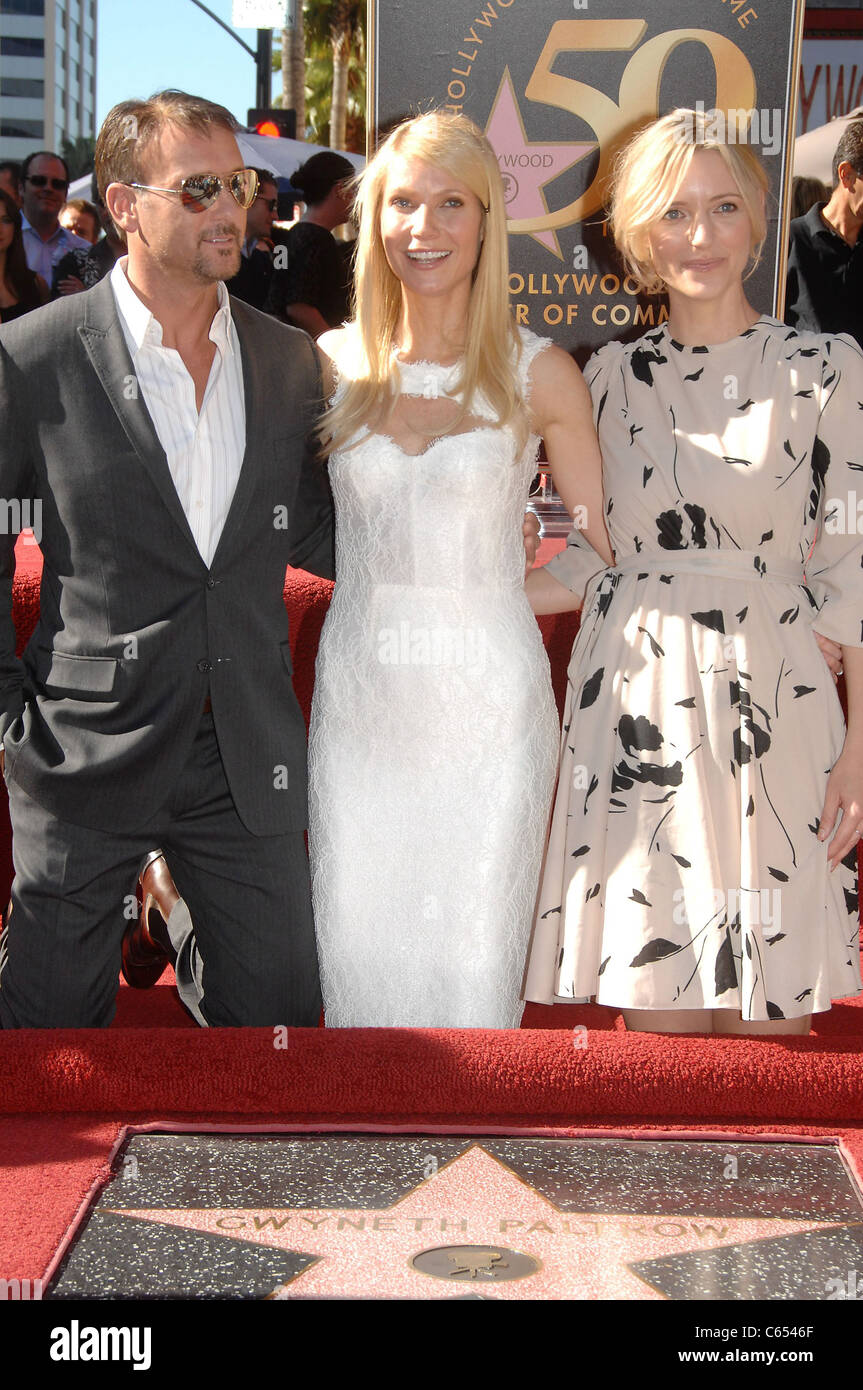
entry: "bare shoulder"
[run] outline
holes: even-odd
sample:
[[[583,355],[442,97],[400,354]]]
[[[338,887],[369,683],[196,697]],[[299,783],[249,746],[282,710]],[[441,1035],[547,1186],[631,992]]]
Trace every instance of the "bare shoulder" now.
[[[531,382],[530,403],[531,413],[538,425],[548,424],[584,409],[591,410],[590,399],[581,371],[571,356],[561,347],[552,344],[537,355],[531,365]]]
[[[531,375],[535,387],[558,384],[582,379],[582,375],[575,361],[562,347],[552,344],[540,351],[531,363]]]
[[[331,330],[321,335],[317,340],[316,345],[320,360],[327,398],[331,396],[335,389],[337,381],[339,360],[345,351],[348,334],[347,328],[340,328]]]
[[[317,339],[318,345],[325,354],[334,360],[338,359],[340,349],[344,346],[349,332],[345,326],[341,328],[332,329],[323,334]]]

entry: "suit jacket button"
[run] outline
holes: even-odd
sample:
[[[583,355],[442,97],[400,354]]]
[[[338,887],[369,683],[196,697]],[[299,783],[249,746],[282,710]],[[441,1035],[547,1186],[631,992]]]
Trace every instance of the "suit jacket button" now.
[[[215,589],[217,581],[212,578],[208,578],[207,585],[208,589]]]
[[[201,659],[196,664],[198,671],[205,673],[209,673],[214,669],[212,664],[209,660]]]

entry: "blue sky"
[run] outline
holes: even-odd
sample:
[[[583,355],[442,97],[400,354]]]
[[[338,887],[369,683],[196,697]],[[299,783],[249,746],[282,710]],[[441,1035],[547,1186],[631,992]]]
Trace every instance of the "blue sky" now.
[[[132,97],[145,97],[165,87],[178,87],[226,105],[244,125],[248,108],[255,104],[255,63],[225,31],[189,0],[101,0],[98,8],[97,59],[97,125],[117,101]],[[209,8],[230,26],[231,20],[231,0],[205,0]],[[234,31],[252,48],[256,46],[256,31],[247,29]]]

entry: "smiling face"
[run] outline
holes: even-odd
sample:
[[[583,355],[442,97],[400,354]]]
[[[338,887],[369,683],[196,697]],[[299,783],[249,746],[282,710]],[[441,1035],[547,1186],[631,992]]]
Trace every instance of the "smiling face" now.
[[[720,154],[715,150],[697,150],[669,209],[648,228],[648,243],[650,256],[657,273],[665,283],[671,299],[676,295],[706,302],[740,294],[743,276],[753,250],[753,228],[744,200]]]
[[[42,228],[56,223],[59,212],[66,200],[67,191],[66,172],[62,161],[50,155],[44,154],[37,157],[30,162],[24,182],[22,194],[22,206],[24,214],[31,225]],[[34,178],[47,180],[41,187],[33,183]],[[63,185],[58,188],[52,187],[52,180]]]
[[[123,190],[130,217],[126,227],[131,264],[144,261],[168,278],[208,283],[231,278],[239,270],[242,242],[245,236],[246,213],[225,185],[212,206],[200,212],[187,210],[178,195],[131,189]],[[146,154],[145,171],[139,182],[165,189],[178,189],[184,179],[193,175],[215,173],[225,179],[244,165],[234,136],[226,129],[214,126],[205,136],[168,124]]]
[[[470,188],[444,169],[414,159],[398,157],[393,162],[385,182],[380,217],[380,232],[388,263],[406,292],[430,296],[450,296],[459,291],[469,294],[481,246],[484,212],[482,205]]]

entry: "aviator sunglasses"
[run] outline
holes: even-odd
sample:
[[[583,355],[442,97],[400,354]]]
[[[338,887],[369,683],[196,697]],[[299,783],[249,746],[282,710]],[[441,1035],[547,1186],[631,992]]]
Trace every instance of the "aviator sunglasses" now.
[[[213,174],[193,175],[183,180],[180,187],[171,189],[125,181],[125,185],[135,189],[179,196],[183,207],[194,213],[202,212],[214,205],[224,187],[228,189],[240,207],[247,210],[255,200],[258,188],[258,177],[254,169],[244,168],[224,177]]]

